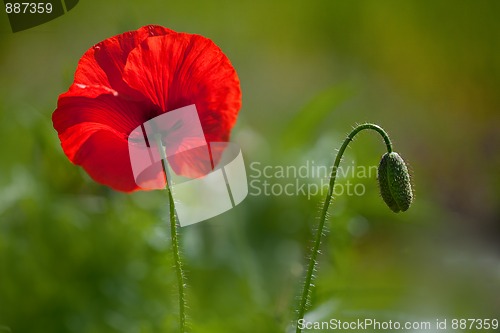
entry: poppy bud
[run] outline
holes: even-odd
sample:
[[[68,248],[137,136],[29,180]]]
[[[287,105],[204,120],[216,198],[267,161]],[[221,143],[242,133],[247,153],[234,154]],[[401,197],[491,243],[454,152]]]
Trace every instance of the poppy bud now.
[[[406,164],[399,154],[391,152],[383,155],[378,168],[378,179],[381,195],[383,199],[390,209],[395,212],[406,211],[410,206],[413,199],[413,195],[409,173]]]

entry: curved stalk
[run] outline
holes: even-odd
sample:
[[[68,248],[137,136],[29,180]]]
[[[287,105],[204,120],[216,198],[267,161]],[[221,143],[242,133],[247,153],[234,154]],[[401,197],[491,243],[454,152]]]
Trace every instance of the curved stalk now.
[[[298,325],[299,320],[303,319],[306,311],[315,267],[317,263],[317,258],[325,224],[327,212],[331,201],[334,187],[337,175],[337,171],[343,155],[348,145],[359,132],[366,129],[370,129],[379,133],[383,137],[388,153],[392,152],[392,144],[386,132],[380,127],[370,123],[357,126],[346,138],[337,154],[331,173],[328,192],[321,212],[320,219],[313,247],[312,248],[302,293],[298,313],[296,333],[301,333],[300,325]]]

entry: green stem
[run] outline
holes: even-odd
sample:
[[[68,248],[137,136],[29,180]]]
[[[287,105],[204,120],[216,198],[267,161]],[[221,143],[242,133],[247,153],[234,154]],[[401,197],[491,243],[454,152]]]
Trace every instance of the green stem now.
[[[298,324],[298,320],[303,319],[306,311],[313,278],[313,274],[316,264],[326,219],[329,206],[331,201],[337,174],[337,171],[343,155],[347,147],[356,135],[363,130],[368,129],[374,130],[380,134],[383,138],[388,152],[392,152],[392,144],[386,132],[380,127],[376,125],[367,123],[367,124],[359,125],[347,136],[338,152],[331,172],[328,192],[322,209],[319,223],[313,247],[312,248],[303,289],[298,313],[296,333],[300,333],[302,331]]]
[[[179,236],[177,230],[176,218],[175,211],[174,202],[171,190],[167,189],[169,198],[170,206],[170,226],[172,243],[172,247],[176,271],[178,287],[179,301],[179,310],[180,328],[180,332],[184,333],[186,324],[185,303],[185,279],[180,255],[179,246]]]
[[[179,318],[180,332],[185,333],[186,320],[185,307],[186,307],[185,300],[185,280],[179,248],[179,237],[177,229],[175,207],[171,189],[170,186],[170,178],[166,155],[162,142],[160,134],[156,134],[155,137],[157,146],[162,160],[162,164],[166,180],[166,189],[168,193],[170,210],[169,208],[170,225],[172,248],[177,277],[179,301]]]

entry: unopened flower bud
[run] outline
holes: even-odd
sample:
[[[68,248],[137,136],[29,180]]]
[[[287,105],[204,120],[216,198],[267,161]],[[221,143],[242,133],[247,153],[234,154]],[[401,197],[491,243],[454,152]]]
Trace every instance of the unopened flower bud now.
[[[406,211],[411,205],[413,198],[410,176],[406,164],[399,154],[393,152],[384,154],[380,162],[378,170],[378,179],[381,195],[383,199],[390,209],[395,212]]]

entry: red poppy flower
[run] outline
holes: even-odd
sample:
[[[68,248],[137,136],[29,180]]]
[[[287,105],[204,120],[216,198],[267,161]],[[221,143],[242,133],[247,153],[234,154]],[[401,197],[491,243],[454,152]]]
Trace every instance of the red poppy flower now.
[[[207,142],[227,141],[241,105],[241,92],[238,77],[229,60],[212,41],[200,35],[181,33],[159,26],[146,26],[137,30],[124,33],[105,40],[90,48],[79,61],[73,83],[67,92],[59,96],[57,107],[52,116],[53,124],[59,135],[62,147],[71,162],[84,168],[95,181],[109,186],[116,190],[129,192],[139,189],[134,179],[130,162],[127,138],[134,129],[150,119],[167,112],[186,106],[195,104]]]

